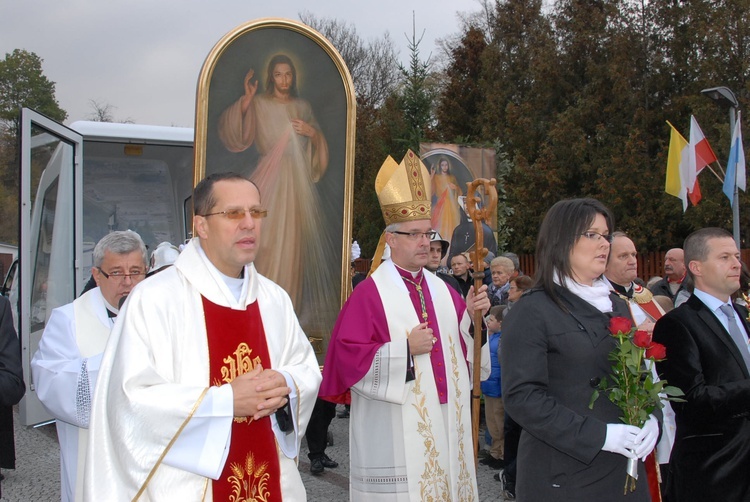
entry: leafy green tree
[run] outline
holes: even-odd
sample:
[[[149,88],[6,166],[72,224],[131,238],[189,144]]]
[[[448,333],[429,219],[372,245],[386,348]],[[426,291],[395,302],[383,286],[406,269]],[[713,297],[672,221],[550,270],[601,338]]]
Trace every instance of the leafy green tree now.
[[[55,97],[55,83],[49,80],[42,72],[42,60],[35,53],[16,48],[12,53],[6,55],[0,62],[0,179],[2,183],[0,190],[0,242],[17,243],[18,237],[18,171],[20,163],[17,148],[20,131],[20,110],[24,107],[32,108],[58,121],[64,121],[68,116],[60,107]]]
[[[42,60],[35,53],[20,49],[16,49],[11,53],[6,55],[4,60],[0,61],[0,118],[5,128],[17,136],[20,129],[20,108],[25,107],[32,108],[57,121],[63,121],[67,118],[67,114],[59,105],[55,97],[55,83],[51,81],[42,73]]]

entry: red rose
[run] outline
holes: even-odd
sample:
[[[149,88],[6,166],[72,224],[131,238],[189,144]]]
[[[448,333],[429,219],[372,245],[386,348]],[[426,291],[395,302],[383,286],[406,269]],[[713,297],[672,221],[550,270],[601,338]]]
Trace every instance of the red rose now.
[[[646,358],[650,358],[656,360],[662,360],[666,358],[666,347],[659,343],[654,343],[646,350],[645,355]]]
[[[636,330],[633,337],[633,342],[636,346],[647,349],[651,346],[652,338],[651,334],[649,332],[642,330]]]
[[[624,333],[629,333],[632,327],[632,323],[629,318],[621,317],[614,317],[610,319],[609,328],[611,334],[616,335],[621,332]]]

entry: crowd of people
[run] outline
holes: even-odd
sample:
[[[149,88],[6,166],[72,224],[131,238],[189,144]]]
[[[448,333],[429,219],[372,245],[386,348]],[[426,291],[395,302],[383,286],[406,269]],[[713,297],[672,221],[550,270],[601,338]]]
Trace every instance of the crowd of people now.
[[[37,395],[56,420],[61,452],[61,500],[306,500],[306,492],[297,464],[302,436],[307,435],[311,473],[339,465],[324,452],[336,403],[346,405],[350,419],[350,499],[356,501],[479,500],[471,411],[472,376],[479,371],[488,438],[479,463],[497,471],[497,498],[528,501],[587,500],[750,501],[750,361],[748,312],[741,293],[749,287],[731,234],[715,227],[698,230],[665,256],[664,277],[645,285],[638,277],[635,243],[617,228],[610,210],[594,199],[563,200],[550,207],[538,232],[535,279],[524,274],[515,253],[489,253],[480,267],[466,252],[451,254],[450,245],[434,228],[430,215],[429,173],[412,151],[399,163],[386,160],[375,184],[386,225],[382,240],[390,257],[376,257],[369,277],[360,276],[333,329],[322,373],[287,292],[254,270],[259,238],[266,213],[257,185],[235,173],[212,174],[197,185],[193,193],[195,236],[181,251],[165,242],[150,257],[135,231],[112,232],[93,249],[93,287],[75,301],[52,311],[31,366]],[[611,317],[628,317],[655,342],[665,345],[667,355],[647,369],[685,393],[682,402],[663,402],[638,424],[623,424],[621,410],[608,399],[590,400],[595,389],[613,370],[609,355],[617,342],[607,329]],[[24,392],[19,348],[6,300],[0,297],[0,453],[9,451],[5,414]],[[633,492],[622,493],[628,463],[636,466],[638,481]],[[482,338],[481,360],[474,361],[474,337]],[[0,467],[13,468],[13,455],[0,455]]]

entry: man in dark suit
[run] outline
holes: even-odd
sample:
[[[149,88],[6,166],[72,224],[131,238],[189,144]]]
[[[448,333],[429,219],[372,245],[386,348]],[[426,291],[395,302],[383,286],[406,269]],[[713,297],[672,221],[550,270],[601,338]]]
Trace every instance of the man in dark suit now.
[[[23,397],[25,390],[25,385],[23,381],[20,344],[13,325],[10,303],[7,298],[0,296],[0,468],[15,469],[15,454],[12,406],[18,402]],[[3,477],[0,473],[0,481]]]
[[[665,500],[672,501],[713,500],[750,501],[750,477],[747,470],[750,465],[750,353],[748,343],[747,311],[733,304],[730,296],[740,288],[740,254],[730,233],[720,228],[706,228],[695,232],[686,239],[684,249],[689,274],[696,288],[687,302],[664,316],[656,323],[653,340],[666,346],[666,359],[657,363],[657,370],[669,384],[684,390],[686,403],[673,403],[677,427],[675,443],[670,460],[670,472]]]

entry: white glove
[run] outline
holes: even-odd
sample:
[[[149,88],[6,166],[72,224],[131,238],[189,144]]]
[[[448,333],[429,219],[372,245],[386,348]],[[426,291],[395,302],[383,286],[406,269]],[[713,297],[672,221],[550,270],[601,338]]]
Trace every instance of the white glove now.
[[[651,414],[649,418],[639,432],[635,439],[635,455],[645,461],[646,457],[650,454],[656,445],[659,434],[659,429],[658,420]]]
[[[636,438],[641,431],[638,427],[624,424],[607,424],[606,438],[602,450],[620,454],[626,457],[634,459],[638,458],[634,451]]]

